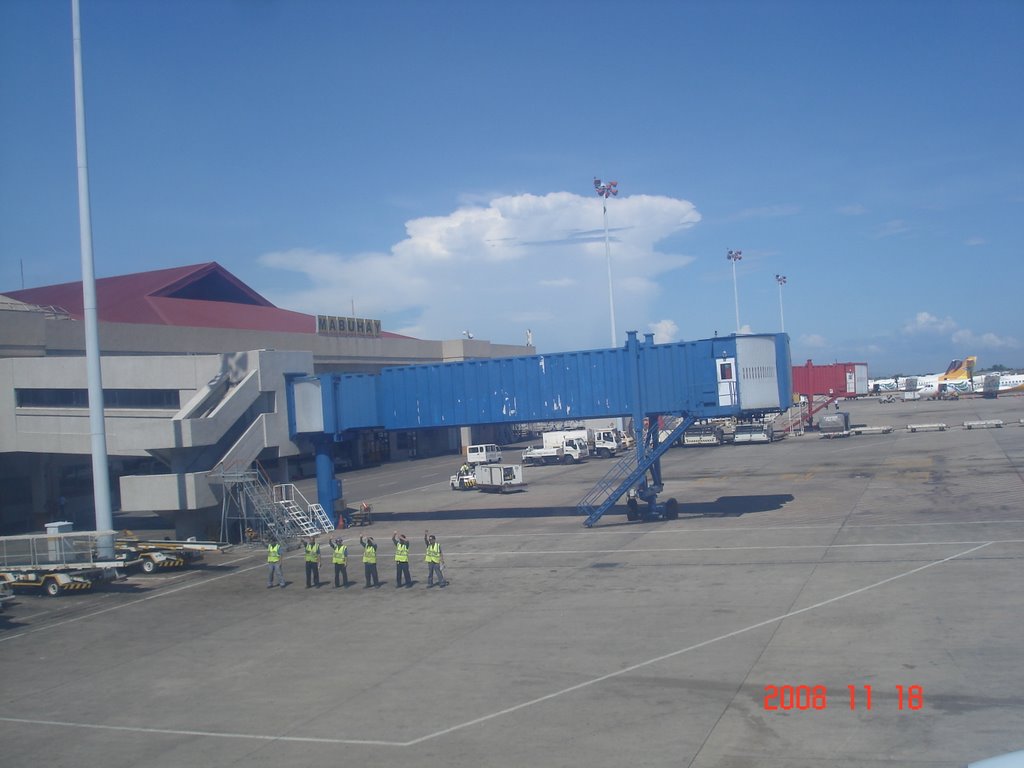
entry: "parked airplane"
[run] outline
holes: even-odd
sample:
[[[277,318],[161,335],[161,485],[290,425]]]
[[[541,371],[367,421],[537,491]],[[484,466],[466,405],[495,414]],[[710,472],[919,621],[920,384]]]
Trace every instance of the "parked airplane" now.
[[[904,392],[915,392],[924,397],[933,397],[956,393],[960,394],[977,393],[990,398],[1010,392],[1024,392],[1024,373],[988,373],[975,376],[973,372],[976,362],[976,356],[971,356],[962,360],[956,359],[951,362],[944,373],[875,380],[869,380],[869,392],[873,394]]]
[[[1012,392],[1024,392],[1024,373],[988,373],[978,375],[974,380],[974,392],[980,393],[987,398],[994,398],[1001,394]]]
[[[976,355],[961,359],[953,359],[944,372],[919,376],[896,377],[887,379],[869,380],[869,392],[873,394],[902,391],[907,392],[918,392],[921,396],[932,397],[941,394],[956,392],[967,393],[974,391],[972,383],[973,371],[976,361]]]

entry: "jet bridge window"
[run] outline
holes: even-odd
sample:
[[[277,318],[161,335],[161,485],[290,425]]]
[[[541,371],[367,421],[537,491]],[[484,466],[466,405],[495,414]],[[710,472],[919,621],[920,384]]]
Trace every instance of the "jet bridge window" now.
[[[730,362],[723,362],[719,364],[719,379],[723,381],[733,380],[733,364]]]

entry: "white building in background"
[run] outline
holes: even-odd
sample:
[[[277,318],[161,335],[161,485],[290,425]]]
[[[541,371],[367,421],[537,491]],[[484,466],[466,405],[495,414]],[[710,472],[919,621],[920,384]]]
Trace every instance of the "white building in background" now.
[[[182,535],[210,536],[219,522],[222,490],[215,477],[218,467],[248,465],[258,459],[277,481],[312,473],[311,446],[293,443],[288,434],[284,374],[334,371],[376,373],[384,366],[534,354],[533,348],[478,340],[426,341],[386,332],[377,319],[311,315],[279,309],[214,262],[97,280],[106,429],[115,520],[130,513],[158,512]],[[81,282],[11,292],[0,298],[0,533],[35,531],[51,520],[70,519],[81,529],[93,527],[90,443]],[[397,433],[365,431],[337,445],[337,469],[458,451],[468,437],[464,429],[439,429]]]

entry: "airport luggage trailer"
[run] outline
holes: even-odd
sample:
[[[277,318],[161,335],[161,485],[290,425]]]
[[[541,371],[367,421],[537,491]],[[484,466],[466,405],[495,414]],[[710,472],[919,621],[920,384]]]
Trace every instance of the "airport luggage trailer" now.
[[[41,591],[50,596],[57,596],[67,592],[89,590],[96,586],[126,578],[123,569],[136,564],[136,559],[101,553],[103,547],[112,544],[115,535],[113,531],[90,532],[34,534],[0,537],[0,581],[14,590]]]
[[[58,596],[66,592],[88,590],[100,585],[128,578],[121,569],[125,564],[121,561],[106,563],[99,563],[91,567],[57,566],[50,568],[8,568],[0,572],[0,578],[13,590],[25,590],[41,591],[50,596]]]
[[[231,548],[230,544],[208,541],[186,540],[144,540],[128,536],[116,539],[115,551],[133,561],[137,561],[143,572],[150,573],[163,569],[184,568],[203,559],[205,553],[226,551]]]
[[[888,434],[893,431],[893,427],[889,425],[882,425],[878,426],[866,426],[851,428],[851,433],[855,435],[871,435]]]

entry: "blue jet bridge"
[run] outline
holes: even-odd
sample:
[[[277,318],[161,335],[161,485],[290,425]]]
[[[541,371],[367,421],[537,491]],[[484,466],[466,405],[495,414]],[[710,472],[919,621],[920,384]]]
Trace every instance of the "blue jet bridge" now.
[[[663,505],[656,503],[662,488],[660,457],[697,420],[724,417],[751,419],[788,408],[792,394],[789,337],[785,334],[734,335],[694,341],[655,345],[652,333],[639,340],[635,332],[628,332],[625,346],[618,348],[384,368],[379,375],[335,373],[289,376],[287,392],[291,436],[311,438],[316,448],[317,489],[320,504],[330,511],[341,496],[341,482],[335,479],[330,444],[343,439],[347,431],[362,429],[396,430],[604,418],[632,417],[637,449],[624,458],[577,505],[589,528],[624,494],[632,490],[629,519],[676,518],[679,507],[673,498]],[[665,440],[658,439],[661,416],[679,417],[679,423]]]

